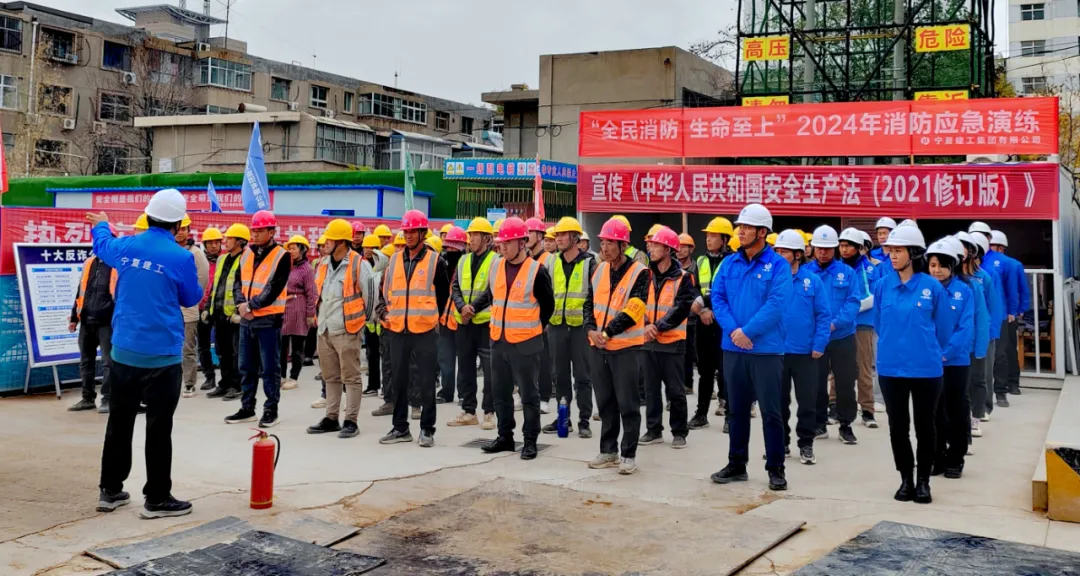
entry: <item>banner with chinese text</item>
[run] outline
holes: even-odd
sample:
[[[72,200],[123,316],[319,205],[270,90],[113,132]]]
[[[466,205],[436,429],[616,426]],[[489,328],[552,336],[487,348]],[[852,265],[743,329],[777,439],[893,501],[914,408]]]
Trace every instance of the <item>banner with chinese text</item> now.
[[[896,218],[1056,219],[1058,215],[1058,166],[1052,163],[1003,165],[752,166],[682,166],[584,165],[579,168],[578,209],[584,212],[683,212],[713,214],[737,214],[747,203],[763,203],[776,215],[876,217],[886,214]]]
[[[777,96],[757,96],[743,97],[741,100],[741,106],[767,106],[788,105],[790,101],[789,96],[785,95],[781,95]]]
[[[741,42],[741,54],[743,62],[789,60],[790,55],[790,36],[784,35],[776,35],[772,36],[743,38]]]
[[[971,48],[971,37],[970,24],[952,24],[948,25],[917,27],[915,31],[915,52],[919,53],[966,50]]]
[[[969,99],[969,92],[966,90],[942,90],[940,91],[920,91],[914,93],[914,101],[921,101],[964,100]]]
[[[157,190],[147,189],[145,190],[117,191],[113,192],[99,191],[92,192],[92,207],[96,210],[130,209],[143,210],[151,197]],[[223,211],[228,212],[244,212],[240,189],[219,188],[216,192]],[[182,192],[186,200],[189,211],[211,211],[209,196],[205,190],[187,190]],[[273,205],[274,193],[272,189],[269,193],[271,205]]]
[[[31,367],[77,362],[80,358],[78,332],[69,330],[71,312],[77,295],[85,261],[92,255],[91,245],[87,244],[30,244],[18,243],[11,247],[17,254],[19,293]]]

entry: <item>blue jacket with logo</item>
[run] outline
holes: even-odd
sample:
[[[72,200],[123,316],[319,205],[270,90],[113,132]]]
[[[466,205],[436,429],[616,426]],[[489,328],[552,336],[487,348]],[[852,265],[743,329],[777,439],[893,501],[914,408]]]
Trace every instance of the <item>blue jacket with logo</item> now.
[[[989,308],[987,306],[987,298],[982,280],[974,276],[970,276],[968,286],[972,289],[974,304],[974,319],[973,354],[976,359],[984,359],[988,351],[990,336]]]
[[[925,273],[916,273],[904,284],[899,274],[890,274],[884,277],[875,290],[874,324],[878,337],[876,368],[880,376],[911,378],[934,378],[943,376],[943,351],[947,346],[953,333],[949,318],[944,309],[949,306],[945,291],[940,282]]]
[[[944,366],[969,366],[971,362],[971,355],[974,347],[975,325],[975,308],[974,293],[968,284],[954,275],[949,280],[945,288],[945,299],[946,305],[942,307],[943,313],[948,323],[951,327],[951,334],[942,353],[944,360]]]
[[[107,224],[103,223],[92,228],[93,248],[96,256],[117,271],[116,303],[113,322],[112,347],[149,355],[181,357],[185,334],[185,328],[181,308],[197,305],[204,295],[199,283],[193,255],[176,243],[174,236],[164,229],[153,227],[140,235],[120,238],[112,237]]]
[[[832,317],[829,307],[829,299],[825,288],[820,279],[804,265],[792,276],[792,292],[783,316],[783,325],[786,331],[784,354],[809,354],[814,351],[823,353],[829,341],[829,327]]]
[[[1022,265],[1019,261],[1001,253],[992,251],[983,258],[983,266],[992,269],[1000,275],[1005,304],[1004,309],[1004,316],[1010,315],[1021,316],[1030,306],[1030,295]]]
[[[789,263],[767,245],[757,256],[748,261],[744,248],[725,258],[714,275],[711,291],[713,310],[722,332],[721,348],[726,351],[763,355],[780,355],[784,353],[785,334],[783,316],[790,297],[792,276]],[[732,343],[730,334],[740,328],[753,344],[752,350],[742,350]]]
[[[869,256],[874,259],[881,261],[882,264],[889,260],[889,256],[885,253],[883,247],[878,247],[873,249],[869,252]]]
[[[864,298],[873,294],[873,289],[879,281],[882,273],[879,269],[883,266],[888,265],[891,269],[891,263],[882,262],[876,265],[871,262],[869,257],[862,255],[857,262],[857,271],[861,271],[865,280],[865,289]],[[872,307],[864,311],[858,312],[856,316],[856,325],[873,327],[873,312]]]
[[[838,340],[854,334],[856,329],[855,320],[860,308],[861,300],[868,295],[863,293],[864,287],[863,276],[838,259],[834,259],[826,268],[822,269],[816,260],[811,261],[807,266],[810,272],[816,274],[822,281],[830,298],[830,309],[833,315],[831,322],[835,329],[831,332],[830,341]]]
[[[1000,338],[1002,324],[1006,318],[1006,303],[1003,277],[999,270],[985,264],[984,260],[984,265],[981,269],[989,278],[991,287],[989,291],[988,306],[990,313],[990,337],[995,340]]]

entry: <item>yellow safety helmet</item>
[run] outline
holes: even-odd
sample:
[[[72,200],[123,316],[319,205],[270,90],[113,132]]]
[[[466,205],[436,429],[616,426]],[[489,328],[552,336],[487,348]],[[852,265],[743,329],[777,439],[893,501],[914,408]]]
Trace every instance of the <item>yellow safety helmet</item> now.
[[[352,241],[354,237],[352,226],[349,222],[343,219],[334,219],[328,223],[324,232],[324,237],[328,240],[341,241],[345,240]]]
[[[442,252],[443,245],[442,239],[438,236],[431,236],[424,241],[430,247],[437,252]]]
[[[492,228],[493,234],[498,234],[499,231],[505,219],[499,218],[501,219],[498,219],[493,223]]]
[[[480,217],[475,217],[470,223],[466,232],[470,234],[475,233],[494,234],[494,230],[492,224],[487,219]]]
[[[683,233],[679,235],[680,245],[687,245],[692,247],[696,247],[695,241],[689,234]]]
[[[431,238],[433,235],[430,229],[427,229],[425,233],[425,239]]]
[[[714,217],[702,231],[709,233],[725,234],[731,236],[735,235],[732,223],[727,219],[723,217]]]
[[[317,241],[317,245],[320,246],[325,245],[325,244],[327,240],[325,234],[319,237]]]
[[[234,223],[226,230],[225,235],[227,237],[239,238],[250,242],[250,231],[247,226],[239,223]]]
[[[656,234],[664,225],[657,223],[650,228],[645,237],[647,240]]]
[[[624,216],[620,214],[616,214],[611,219],[617,220],[625,224],[628,230],[632,232],[632,228],[630,224],[628,219]]]
[[[554,240],[556,238],[555,235],[555,227],[548,227],[545,232],[544,238],[546,239],[550,239]]]
[[[737,236],[733,235],[728,243],[729,248],[733,250],[737,250],[740,248],[741,244]]]
[[[189,227],[192,223],[191,219],[187,213],[185,213],[182,219],[181,223],[181,227]]]
[[[304,246],[310,249],[310,244],[307,238],[301,235],[294,235],[287,241],[286,246],[290,244],[299,244]]]
[[[440,234],[444,234],[450,231],[451,228],[453,228],[453,224],[452,223],[448,223],[443,225],[440,229]]]
[[[380,248],[381,242],[378,236],[374,234],[371,234],[364,237],[361,247],[364,248]]]
[[[148,230],[149,226],[147,217],[145,213],[139,215],[133,226],[137,230]]]
[[[201,238],[203,242],[212,241],[219,241],[223,238],[222,234],[220,230],[214,227],[211,227],[206,229],[203,233]]]
[[[579,233],[579,235],[584,233],[579,221],[575,218],[567,216],[561,218],[554,227],[554,233],[571,232]]]
[[[393,234],[391,230],[388,226],[384,224],[380,224],[374,229],[373,234],[378,237],[392,237]]]
[[[392,256],[395,252],[394,246],[390,244],[389,244],[380,249],[382,250],[381,251],[384,255],[388,256]]]
[[[771,246],[775,245],[776,240],[778,235],[776,235],[778,234],[774,232],[769,234],[768,234],[766,238],[766,242]]]
[[[393,242],[393,246],[402,246],[406,245],[406,241],[403,232],[399,231],[395,238]]]

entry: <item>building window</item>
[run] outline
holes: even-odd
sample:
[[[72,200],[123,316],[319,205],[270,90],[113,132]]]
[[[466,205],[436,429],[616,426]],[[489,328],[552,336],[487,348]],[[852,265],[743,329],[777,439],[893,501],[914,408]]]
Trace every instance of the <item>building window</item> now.
[[[149,76],[152,82],[164,84],[181,83],[186,84],[190,82],[192,77],[192,61],[190,57],[164,51],[154,50],[148,59]]]
[[[410,101],[380,93],[370,93],[361,95],[360,115],[371,115],[425,125],[427,124],[427,103]]]
[[[0,16],[0,49],[18,52],[21,52],[22,32],[22,21],[16,18],[4,16]]]
[[[1035,40],[1031,41],[1021,41],[1021,56],[1038,56],[1046,54],[1046,40]]]
[[[251,70],[249,65],[215,58],[207,58],[198,61],[199,79],[199,85],[207,85],[243,91],[251,91]]]
[[[315,108],[326,109],[328,100],[328,88],[326,87],[316,85],[312,85],[310,92],[310,106]]]
[[[351,113],[353,108],[354,94],[350,92],[344,92],[344,100],[343,111],[347,113]]]
[[[0,75],[0,108],[11,109],[17,109],[19,104],[18,100],[17,83],[17,78],[14,76]]]
[[[282,78],[272,77],[271,80],[271,84],[270,99],[278,101],[289,101],[291,92],[291,80]]]
[[[401,104],[401,115],[400,119],[404,121],[425,125],[427,124],[427,105],[424,103],[420,103],[404,100],[400,100]]]
[[[379,169],[404,170],[403,150],[410,154],[411,163],[414,169],[425,169],[442,170],[446,161],[451,155],[452,150],[449,143],[432,140],[408,139],[394,135],[389,145],[382,152],[382,156]]]
[[[76,50],[75,34],[57,30],[47,30],[43,32],[44,40],[48,43],[49,57],[57,61],[74,64],[78,61]]]
[[[109,69],[120,70],[128,72],[132,71],[132,48],[129,46],[104,40],[103,51],[103,60],[102,64],[103,68]]]
[[[460,132],[463,134],[473,135],[474,119],[470,117],[462,116],[461,119],[461,127]]]
[[[326,124],[318,123],[316,135],[316,159],[360,166],[374,166],[374,133],[363,130],[350,129]]]
[[[68,143],[63,141],[42,139],[37,142],[35,149],[35,166],[40,168],[49,169],[61,169],[64,165],[64,159],[67,153],[67,149]]]
[[[126,174],[129,172],[128,165],[128,150],[122,147],[108,146],[99,146],[96,151],[97,161],[97,167],[96,174]]]
[[[14,151],[15,145],[15,133],[2,133],[3,143],[5,155],[9,158]]]
[[[435,129],[442,131],[449,131],[450,121],[450,113],[448,112],[436,111],[435,116]]]
[[[72,88],[68,87],[49,85],[43,85],[40,90],[39,104],[40,108],[43,112],[67,116],[69,115]]]
[[[132,116],[132,104],[131,97],[126,95],[118,94],[102,93],[99,112],[99,119],[103,121],[126,123],[130,121]]]
[[[1022,21],[1042,20],[1045,18],[1045,3],[1037,3],[1035,4],[1022,4],[1020,8]]]
[[[1045,77],[1025,77],[1021,79],[1022,91],[1025,94],[1032,94],[1045,93],[1047,88],[1046,79]]]
[[[231,108],[212,105],[207,105],[205,110],[205,114],[210,115],[215,115],[230,114],[237,113],[237,110]]]

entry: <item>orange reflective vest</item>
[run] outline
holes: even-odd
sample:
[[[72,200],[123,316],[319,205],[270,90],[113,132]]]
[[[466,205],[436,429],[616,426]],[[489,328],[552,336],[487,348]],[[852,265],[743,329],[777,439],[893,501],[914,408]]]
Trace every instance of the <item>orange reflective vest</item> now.
[[[242,255],[240,264],[241,288],[246,300],[249,302],[263,292],[268,285],[282,258],[287,257],[287,251],[277,244],[264,258],[257,269],[254,268],[254,253],[251,248],[246,249]],[[251,311],[255,317],[284,314],[286,306],[287,289],[283,288],[281,292],[270,305]]]
[[[655,292],[655,282],[650,281],[646,315],[649,324],[655,324],[657,320],[664,318],[674,307],[675,298],[684,280],[688,275],[682,269],[678,278],[673,278],[664,279],[658,299]],[[678,342],[686,339],[687,318],[676,328],[657,333],[656,341],[661,344],[669,344]]]
[[[592,278],[594,320],[599,330],[603,332],[607,326],[623,309],[629,299],[629,294],[640,275],[646,272],[646,268],[638,262],[633,262],[613,291],[610,284],[611,263],[603,262],[598,267]],[[608,339],[606,350],[619,350],[645,344],[644,334],[645,320],[644,314],[632,328]]]
[[[84,264],[79,290],[76,299],[76,316],[81,319],[81,312],[92,266],[96,260],[96,256],[91,256]],[[109,290],[110,294],[115,298],[115,291],[117,280],[117,273],[115,269],[112,269],[110,275]]]
[[[540,319],[540,309],[534,293],[534,286],[541,264],[532,258],[526,257],[511,287],[507,287],[506,268],[506,258],[500,258],[496,264],[495,280],[491,290],[492,297],[490,331],[490,336],[493,341],[499,341],[505,334],[505,341],[512,344],[520,343],[543,334]]]
[[[552,253],[547,252],[542,250],[539,255],[533,258],[543,266],[549,265],[548,264],[549,259],[553,256]]]
[[[350,251],[347,257],[344,282],[343,283],[343,309],[346,331],[351,334],[358,334],[366,322],[365,303],[360,283],[357,277],[361,264],[361,256],[354,251]],[[330,264],[329,258],[321,260],[318,266],[315,279],[317,291],[321,296],[324,282],[328,273]]]
[[[406,278],[404,259],[405,251],[396,252],[392,257],[386,271],[388,281],[384,282],[384,300],[386,304],[388,329],[396,333],[408,332],[413,333],[424,333],[433,330],[438,325],[439,314],[434,286],[434,278],[437,268],[437,255],[433,250],[425,249],[423,259],[415,264],[411,279]]]
[[[458,324],[453,312],[458,312],[452,299],[448,299],[446,307],[440,318],[440,325],[447,327],[449,330],[456,331]]]

